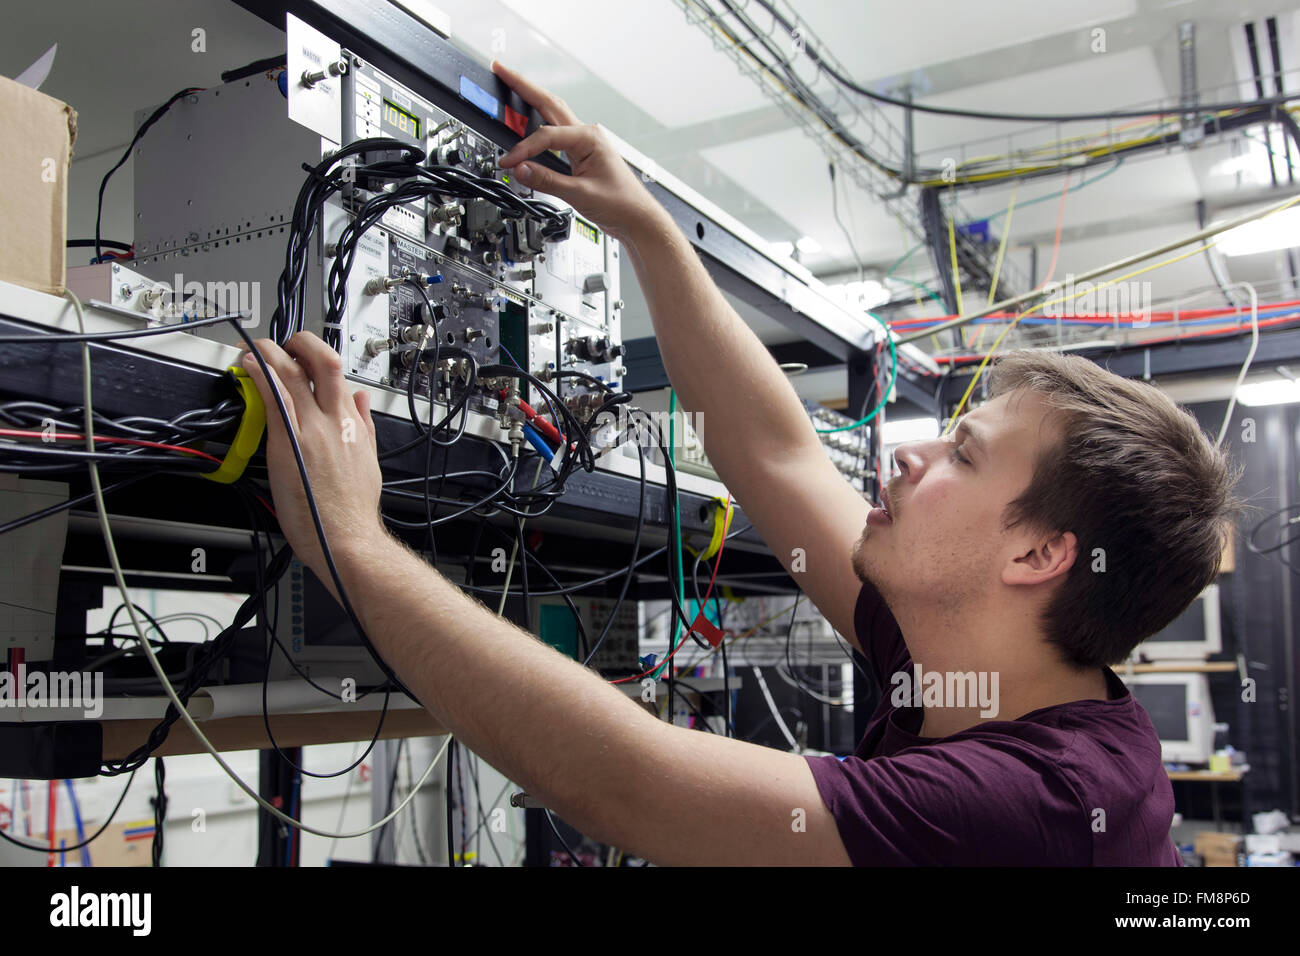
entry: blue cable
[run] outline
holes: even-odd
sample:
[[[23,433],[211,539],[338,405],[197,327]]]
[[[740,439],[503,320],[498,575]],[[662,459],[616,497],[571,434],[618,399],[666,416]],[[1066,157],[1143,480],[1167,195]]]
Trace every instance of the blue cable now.
[[[294,785],[290,802],[289,816],[296,818],[299,812],[301,779],[301,774],[295,774]],[[291,830],[286,841],[285,858],[284,866],[292,867],[292,855],[294,834]]]
[[[85,843],[85,832],[73,780],[65,778],[64,782],[73,811],[78,843]],[[82,867],[88,867],[92,866],[88,846],[82,846],[80,850]]]
[[[1189,326],[1223,324],[1233,319],[1232,315],[1196,319],[1179,319],[1178,326]],[[1294,307],[1283,307],[1270,310],[1261,310],[1258,315],[1259,320],[1300,314]],[[1113,320],[1099,318],[1094,320],[1070,318],[1069,326],[1111,327],[1115,324]],[[1019,320],[1019,325],[1056,325],[1057,319],[1050,317],[1029,317]],[[1008,319],[988,317],[973,320],[968,324],[1006,324]],[[1151,323],[1143,328],[1173,327],[1173,322]],[[1249,328],[1249,310],[1242,309],[1243,328]],[[906,331],[921,330],[930,326],[926,325],[908,326]],[[1121,328],[1131,320],[1121,319]],[[935,319],[935,324],[948,319]]]
[[[523,428],[524,436],[529,442],[548,463],[553,462],[554,452],[537,431],[533,429],[530,425],[524,423]]]

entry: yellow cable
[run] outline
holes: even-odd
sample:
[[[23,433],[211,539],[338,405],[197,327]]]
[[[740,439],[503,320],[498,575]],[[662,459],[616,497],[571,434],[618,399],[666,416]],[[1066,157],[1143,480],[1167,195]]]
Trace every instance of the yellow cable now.
[[[1005,213],[1005,222],[997,256],[986,306],[990,306],[994,303],[997,286],[1009,238],[1019,183],[1018,179],[1014,184],[1008,207]],[[972,349],[977,351],[989,326],[985,324],[980,329]]]
[[[1014,151],[1016,156],[1030,156],[1041,153],[1060,152],[1052,148],[1072,144],[1086,144],[1090,142],[1105,139],[1116,133],[1143,127],[1150,127],[1154,129],[1177,126],[1179,120],[1155,119],[1137,119],[1117,126],[1108,132],[1094,132],[1050,140],[1031,146],[1024,147]],[[957,165],[957,169],[962,169],[990,162],[1004,161],[1009,158],[1009,154],[991,154],[967,159]],[[1216,119],[1238,112],[1229,110],[1216,113]],[[1129,141],[1121,141],[1117,146]]]
[[[1102,158],[1122,150],[1154,142],[1164,137],[1167,133],[1162,132],[1113,143],[1091,149],[1080,150],[1069,154],[1065,158],[1072,161],[1044,163],[985,173],[971,173],[957,178],[957,183],[993,182],[1010,178],[1020,178],[1030,174],[1078,168],[1077,159],[1093,159]],[[1010,157],[989,156],[965,161],[958,165],[959,169],[985,162],[992,162]],[[940,179],[918,181],[921,186],[951,186],[955,183]],[[1242,112],[1237,110],[1217,111],[1213,116],[1220,118]],[[1300,108],[1287,108],[1294,115],[1300,114]]]
[[[957,313],[959,317],[963,313],[963,298],[959,271],[957,262],[954,219],[949,215],[947,219],[951,266],[955,288],[957,304]]]
[[[1197,245],[1185,252],[1151,265],[1145,266],[1110,280],[1095,284],[1089,283],[1083,288],[1066,295],[1040,303],[1021,313],[1006,327],[994,342],[977,369],[943,433],[947,434],[952,430],[983,372],[1005,337],[1014,329],[1021,319],[1049,306],[1063,303],[1121,282],[1197,255],[1219,243],[1225,233],[1220,233],[1212,239]],[[1259,221],[1300,203],[1300,194],[1290,200],[1254,222]]]

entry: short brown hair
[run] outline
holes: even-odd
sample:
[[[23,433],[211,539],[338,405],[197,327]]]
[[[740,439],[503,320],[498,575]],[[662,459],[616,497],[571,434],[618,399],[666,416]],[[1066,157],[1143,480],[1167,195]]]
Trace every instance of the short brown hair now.
[[[1007,527],[1023,524],[1050,532],[1073,532],[1078,540],[1079,556],[1044,611],[1044,629],[1065,660],[1081,668],[1122,662],[1140,642],[1168,625],[1217,577],[1224,544],[1241,507],[1232,490],[1240,473],[1206,436],[1193,416],[1152,385],[1122,378],[1081,357],[1042,351],[1010,352],[994,365],[988,387],[992,397],[1025,388],[1042,395],[1061,429],[1062,440],[1041,452],[1028,488],[1007,508]]]

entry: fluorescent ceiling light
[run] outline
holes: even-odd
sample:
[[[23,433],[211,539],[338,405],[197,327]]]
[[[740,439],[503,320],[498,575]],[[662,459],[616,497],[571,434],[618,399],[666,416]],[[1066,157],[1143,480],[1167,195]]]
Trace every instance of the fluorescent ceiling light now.
[[[849,304],[865,310],[869,310],[888,302],[892,297],[891,292],[879,281],[870,279],[862,282],[856,281],[832,285],[828,287],[840,292]]]
[[[809,236],[802,236],[796,241],[795,245],[801,253],[808,254],[815,254],[822,251],[822,247],[818,241]]]
[[[1279,379],[1241,385],[1236,399],[1239,404],[1252,407],[1300,402],[1300,380]]]
[[[1225,256],[1238,256],[1290,248],[1300,244],[1300,207],[1291,207],[1255,221],[1243,224],[1220,235],[1217,247]]]
[[[891,446],[907,442],[933,439],[939,437],[939,425],[934,417],[908,419],[886,420],[882,429],[882,441],[885,446]]]
[[[789,258],[793,253],[795,247],[793,243],[781,241],[783,242],[773,242],[769,243],[769,248],[773,255],[778,257]]]

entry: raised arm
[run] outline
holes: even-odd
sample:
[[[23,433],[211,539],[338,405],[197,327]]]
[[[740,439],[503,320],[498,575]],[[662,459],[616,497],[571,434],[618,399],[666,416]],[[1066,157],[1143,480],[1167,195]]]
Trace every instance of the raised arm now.
[[[521,182],[564,199],[623,243],[647,300],[664,366],[683,406],[702,417],[702,441],[711,463],[774,553],[836,630],[856,644],[852,613],[861,586],[852,569],[850,554],[864,527],[869,505],[830,462],[792,386],[764,345],[725,300],[681,231],[595,126],[581,125],[564,102],[497,63],[493,70],[541,113],[547,125],[519,143],[501,161]],[[573,175],[563,175],[526,159],[555,148],[566,152]]]
[[[386,533],[378,517],[381,478],[366,392],[348,393],[338,354],[311,333],[297,333],[283,350],[270,340],[258,341],[298,439],[326,535],[348,598],[378,652],[429,712],[464,744],[586,834],[661,864],[846,864],[850,861],[806,761],[800,756],[660,722],[591,671],[487,610]],[[251,358],[245,361],[269,408],[267,449],[271,488],[280,525],[296,554],[334,591],[268,378]]]

